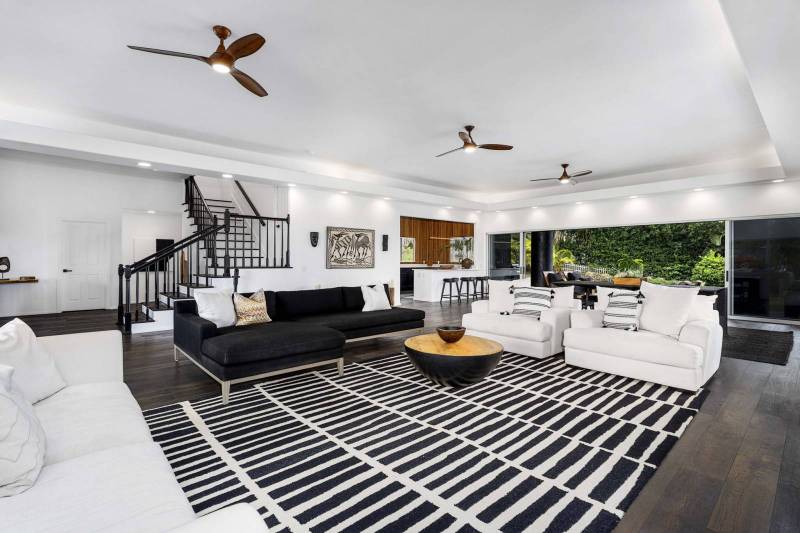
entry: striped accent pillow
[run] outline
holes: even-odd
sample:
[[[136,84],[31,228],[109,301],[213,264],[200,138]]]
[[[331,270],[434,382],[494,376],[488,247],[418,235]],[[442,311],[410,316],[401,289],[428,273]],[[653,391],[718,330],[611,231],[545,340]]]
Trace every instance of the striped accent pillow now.
[[[513,287],[514,301],[512,314],[518,314],[530,316],[539,319],[542,311],[550,309],[552,305],[553,292],[550,288],[528,287]]]
[[[639,319],[642,309],[642,300],[644,297],[641,293],[623,292],[613,292],[609,294],[609,301],[608,305],[604,311],[603,320],[603,327],[634,331],[638,331],[639,327]]]

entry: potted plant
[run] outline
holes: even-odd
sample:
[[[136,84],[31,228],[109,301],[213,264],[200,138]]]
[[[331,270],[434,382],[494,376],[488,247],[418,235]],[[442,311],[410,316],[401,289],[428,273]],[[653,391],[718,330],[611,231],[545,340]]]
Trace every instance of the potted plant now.
[[[633,259],[626,255],[618,261],[618,273],[614,276],[613,281],[616,285],[640,286],[642,279],[644,263],[642,259]]]

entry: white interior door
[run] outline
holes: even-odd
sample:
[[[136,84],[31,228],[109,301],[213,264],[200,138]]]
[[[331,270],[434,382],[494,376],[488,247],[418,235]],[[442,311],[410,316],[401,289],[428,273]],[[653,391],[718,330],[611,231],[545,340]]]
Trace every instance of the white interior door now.
[[[108,268],[106,246],[106,224],[101,222],[63,221],[63,241],[61,265],[62,274],[61,283],[61,294],[62,310],[67,311],[95,309],[105,309]]]

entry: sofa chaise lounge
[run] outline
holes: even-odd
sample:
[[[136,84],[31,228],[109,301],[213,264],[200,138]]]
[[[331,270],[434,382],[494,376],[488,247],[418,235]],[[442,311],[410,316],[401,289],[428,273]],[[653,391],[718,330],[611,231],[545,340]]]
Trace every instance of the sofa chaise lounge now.
[[[421,329],[424,325],[425,311],[400,307],[376,311],[363,311],[364,301],[360,287],[337,287],[321,289],[290,291],[265,291],[267,311],[272,321],[268,323],[220,328],[198,315],[196,303],[190,300],[176,302],[174,320],[174,340],[176,361],[180,352],[222,385],[223,403],[227,403],[231,385],[287,372],[334,363],[343,371],[343,347],[346,342],[376,337],[396,332]]]

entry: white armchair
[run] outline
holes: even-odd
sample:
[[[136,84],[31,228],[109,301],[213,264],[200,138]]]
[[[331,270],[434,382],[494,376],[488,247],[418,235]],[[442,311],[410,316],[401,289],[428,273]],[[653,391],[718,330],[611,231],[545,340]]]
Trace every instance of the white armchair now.
[[[563,333],[570,325],[570,313],[575,307],[580,308],[580,300],[570,299],[570,306],[555,306],[542,312],[540,320],[524,315],[501,314],[501,311],[511,311],[513,304],[513,297],[508,298],[508,287],[501,282],[493,282],[490,292],[490,300],[473,301],[470,313],[465,314],[462,318],[462,324],[466,329],[467,334],[486,338],[497,341],[508,351],[536,358],[545,358],[563,351]]]
[[[565,360],[567,364],[661,384],[686,390],[696,391],[706,383],[719,367],[723,332],[719,323],[709,320],[690,321],[683,326],[677,338],[646,330],[630,331],[602,327],[603,310],[584,310],[571,312],[571,327],[564,332],[564,344]]]

